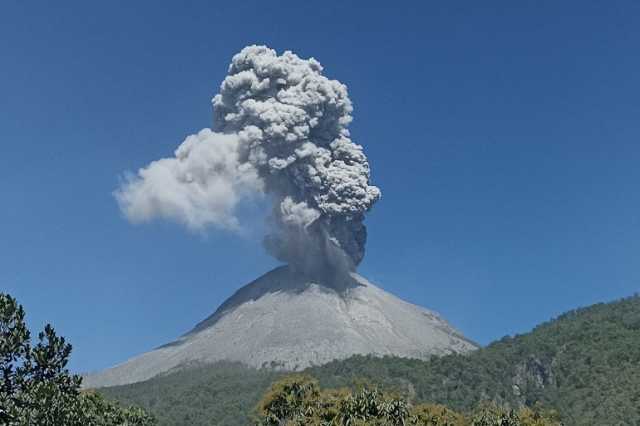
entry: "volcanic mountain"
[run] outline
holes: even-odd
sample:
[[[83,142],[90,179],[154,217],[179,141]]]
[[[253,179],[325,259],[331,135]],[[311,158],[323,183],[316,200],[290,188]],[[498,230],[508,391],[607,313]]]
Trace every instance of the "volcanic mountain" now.
[[[283,266],[271,271],[240,289],[217,309],[213,314],[177,340],[104,371],[84,376],[84,386],[90,388],[119,385],[147,380],[157,375],[187,366],[226,360],[241,362],[249,366],[293,370],[299,370],[356,354],[392,355],[424,359],[432,355],[467,352],[476,348],[476,344],[465,338],[436,313],[404,301],[375,286],[356,273],[343,280],[316,278],[295,272],[291,267]]]

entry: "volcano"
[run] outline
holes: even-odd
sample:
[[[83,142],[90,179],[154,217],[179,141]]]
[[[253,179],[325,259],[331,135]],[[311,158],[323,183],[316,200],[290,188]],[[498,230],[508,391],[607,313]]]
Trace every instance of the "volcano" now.
[[[84,376],[84,387],[91,388],[120,385],[143,381],[164,373],[185,367],[224,360],[237,361],[252,367],[295,371],[358,354],[388,355],[424,359],[434,355],[466,352],[476,349],[477,345],[463,336],[436,313],[404,301],[374,285],[358,274],[352,272],[347,279],[339,280],[313,277],[297,272],[287,266],[280,266],[240,289],[220,306],[213,314],[177,340],[103,371]]]

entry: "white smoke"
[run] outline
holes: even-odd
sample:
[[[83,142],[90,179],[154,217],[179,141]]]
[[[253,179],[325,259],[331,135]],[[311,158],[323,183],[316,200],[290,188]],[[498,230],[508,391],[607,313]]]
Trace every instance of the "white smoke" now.
[[[352,143],[347,127],[351,121],[352,105],[345,85],[323,76],[321,64],[314,59],[303,60],[289,51],[278,57],[275,51],[263,46],[249,46],[234,56],[227,75],[213,101],[215,126],[189,138],[177,149],[175,158],[159,160],[140,170],[137,176],[126,181],[115,193],[123,213],[133,222],[147,221],[157,217],[175,220],[195,229],[211,226],[233,229],[239,226],[235,211],[239,202],[257,193],[266,193],[275,201],[272,216],[273,231],[265,239],[265,247],[276,257],[306,270],[311,268],[352,269],[363,259],[366,239],[364,215],[380,197],[380,189],[369,184],[370,170],[361,146]]]
[[[121,187],[114,194],[121,209],[130,221],[136,223],[148,221],[157,217],[176,221],[193,230],[202,230],[208,226],[213,225],[227,229],[239,229],[239,223],[234,211],[240,201],[263,191],[264,185],[255,168],[249,163],[240,161],[238,151],[238,139],[236,135],[215,133],[208,129],[203,129],[196,135],[188,136],[175,152],[175,157],[158,160],[139,170],[138,176],[129,176]]]

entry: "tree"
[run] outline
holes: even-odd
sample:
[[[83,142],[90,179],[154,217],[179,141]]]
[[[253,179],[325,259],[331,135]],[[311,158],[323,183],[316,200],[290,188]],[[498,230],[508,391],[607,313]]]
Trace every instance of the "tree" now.
[[[430,404],[411,405],[404,398],[386,395],[377,387],[363,386],[355,391],[347,389],[322,390],[316,380],[308,375],[287,377],[273,384],[258,406],[256,424],[260,426],[300,426],[304,425],[327,426],[498,426],[561,426],[557,419],[527,408],[516,411],[503,408],[491,403],[482,404],[469,416],[458,413],[442,405]]]
[[[466,421],[464,416],[443,405],[437,404],[418,404],[412,411],[416,424],[427,426],[453,426],[464,425]]]
[[[72,348],[63,337],[58,336],[52,326],[47,324],[43,331],[39,333],[37,343],[32,345],[30,332],[25,323],[25,311],[12,296],[0,293],[0,424],[14,425],[65,426],[82,426],[86,425],[107,426],[144,426],[156,424],[152,418],[141,410],[133,408],[125,409],[106,401],[97,394],[81,392],[81,377],[71,374],[66,368]]]
[[[318,381],[308,376],[292,376],[274,383],[259,405],[260,424],[266,426],[277,426],[286,420],[294,423],[305,418],[312,417],[317,414],[321,406],[320,394]]]

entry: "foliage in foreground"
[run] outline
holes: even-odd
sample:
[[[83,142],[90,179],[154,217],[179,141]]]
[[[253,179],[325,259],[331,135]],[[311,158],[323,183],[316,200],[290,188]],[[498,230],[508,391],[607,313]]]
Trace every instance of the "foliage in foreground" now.
[[[0,425],[77,426],[146,426],[155,424],[154,419],[139,408],[122,408],[116,404],[105,400],[99,394],[80,392],[81,377],[70,374],[66,367],[72,348],[63,337],[58,337],[51,325],[46,325],[44,331],[39,333],[37,343],[33,346],[29,330],[25,323],[25,311],[11,296],[0,293]]]
[[[517,411],[504,409],[494,404],[482,404],[471,415],[465,416],[441,405],[425,404],[413,406],[401,397],[387,395],[375,387],[362,387],[356,391],[348,389],[338,389],[322,390],[317,381],[309,376],[291,376],[275,383],[260,402],[257,409],[256,426],[302,426],[306,425],[323,426],[484,426],[557,426],[561,425],[556,416],[542,414],[525,407]]]

